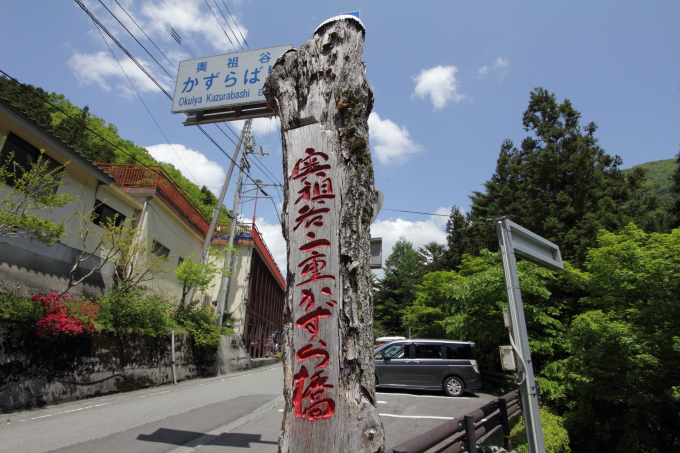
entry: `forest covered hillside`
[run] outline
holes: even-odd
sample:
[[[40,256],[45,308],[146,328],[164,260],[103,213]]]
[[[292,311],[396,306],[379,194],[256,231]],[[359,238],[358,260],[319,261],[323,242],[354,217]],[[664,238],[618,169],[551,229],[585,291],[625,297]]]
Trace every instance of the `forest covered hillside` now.
[[[623,174],[632,172],[634,168],[640,168],[646,171],[646,180],[645,184],[649,193],[660,197],[663,202],[670,203],[680,198],[680,194],[670,190],[673,184],[671,177],[677,166],[676,159],[666,159],[662,160],[649,162],[632,167],[632,168],[623,170]]]
[[[211,218],[217,199],[205,186],[200,187],[186,178],[172,164],[158,161],[144,148],[119,136],[116,126],[91,112],[87,105],[81,108],[73,104],[62,94],[50,93],[41,88],[26,84],[22,84],[3,76],[0,80],[0,98],[6,99],[71,147],[93,162],[100,163],[115,163],[145,165],[161,165],[177,184],[197,206],[207,218]],[[222,207],[221,220],[228,220],[228,211]]]

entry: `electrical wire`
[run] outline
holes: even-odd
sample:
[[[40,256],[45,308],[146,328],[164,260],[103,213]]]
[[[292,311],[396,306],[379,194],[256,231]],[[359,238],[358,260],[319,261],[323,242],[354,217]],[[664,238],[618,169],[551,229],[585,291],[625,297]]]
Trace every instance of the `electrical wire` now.
[[[100,27],[118,46],[121,50],[137,64],[143,71],[162,91],[172,102],[173,98],[166,90],[165,91],[155,78],[138,63],[130,53],[108,30],[87,8],[82,2],[81,0],[75,0],[78,5],[92,18],[96,25]],[[242,169],[224,149],[205,131],[201,125],[196,125],[199,129],[230,161],[234,162],[235,166]],[[244,175],[255,184],[255,180],[250,177],[248,173]],[[231,140],[236,146],[236,141]],[[145,0],[145,4],[149,2]]]
[[[224,15],[221,9],[217,3],[217,0],[213,0],[215,4],[215,5],[223,18],[225,22],[225,23],[238,43],[241,48],[241,50],[244,50],[243,46],[236,35],[232,28],[227,19]]]
[[[125,71],[123,67],[102,33],[98,26],[97,29],[101,36],[117,63],[140,100],[156,125],[168,144],[175,154],[180,162],[182,163],[191,177],[198,183],[198,179],[192,174],[188,166],[184,162],[179,155],[163,131],[141,96],[139,92]]]
[[[442,214],[428,213],[412,211],[401,210],[391,209],[386,209],[384,208],[380,210],[391,211],[407,213],[411,213],[427,215],[441,216],[448,217],[451,215],[449,214]]]
[[[224,0],[221,0],[227,10],[229,15],[232,19],[232,21],[236,27],[238,29],[243,41],[250,50],[250,47],[238,26],[234,17],[230,11]]]
[[[105,32],[121,49],[157,86],[162,92],[172,100],[172,97],[152,75],[130,54],[127,50],[108,30],[87,8],[82,2],[81,0],[74,0],[92,19],[98,26],[102,28]]]
[[[139,25],[135,20],[127,11],[118,1],[119,0],[114,0],[119,7],[130,19],[145,36],[163,56],[170,64],[174,69],[177,69],[176,65],[172,62],[146,33]]]
[[[203,0],[208,8],[220,27],[223,31],[225,35],[228,39],[233,48],[236,50],[236,47],[219,20],[215,14],[207,0]]]
[[[144,2],[150,10],[159,20],[164,26],[171,36],[178,44],[186,49],[193,58],[197,58],[195,54],[181,38],[171,25],[164,19],[162,15],[149,0],[144,0]]]
[[[34,91],[26,88],[17,80],[4,71],[0,69],[0,73],[1,73],[18,84],[23,89],[27,92],[42,100],[42,101],[51,105],[70,119],[79,125],[83,127],[119,151],[153,172],[159,176],[163,176],[158,171],[138,159],[104,137],[89,127],[83,122],[75,118],[52,101],[41,96]]]
[[[134,35],[103,2],[102,0],[98,0],[102,5],[130,35],[146,52],[161,68],[170,78],[174,80],[174,78],[158,61]]]
[[[96,25],[103,30],[122,51],[143,71],[148,78],[152,80],[165,95],[171,100],[173,100],[173,98],[161,85],[131,54],[93,14],[88,9],[82,2],[81,0],[75,0],[78,5],[88,14]],[[145,4],[149,7],[153,14],[160,20],[178,43],[178,44],[183,45],[195,58],[195,54],[184,44],[179,36],[169,24],[165,20],[162,16],[148,0],[144,0]],[[241,170],[243,170],[243,168],[235,162],[231,156],[206,132],[201,125],[196,125],[199,129],[221,152]],[[244,173],[247,179],[251,180],[258,188],[259,186],[246,170]],[[232,143],[236,144],[222,129],[218,127],[218,128]],[[132,35],[135,39],[139,44],[139,42],[126,27],[124,27],[128,33]],[[232,132],[236,137],[236,134],[231,128],[227,126],[228,130]],[[276,211],[276,212],[280,222],[278,211]],[[133,159],[141,163],[138,159],[134,158]],[[160,65],[160,63],[155,59],[156,63]],[[131,156],[125,152],[122,152],[126,155]],[[120,148],[114,145],[118,149],[120,150]],[[111,12],[110,11],[107,7],[107,11]],[[145,163],[144,165],[149,168]],[[274,204],[275,208],[276,206],[275,202]],[[209,8],[212,10],[208,4]],[[230,16],[232,14],[229,12]],[[67,116],[74,119],[68,115]],[[273,203],[273,199],[271,199]],[[245,37],[244,40],[245,43]]]

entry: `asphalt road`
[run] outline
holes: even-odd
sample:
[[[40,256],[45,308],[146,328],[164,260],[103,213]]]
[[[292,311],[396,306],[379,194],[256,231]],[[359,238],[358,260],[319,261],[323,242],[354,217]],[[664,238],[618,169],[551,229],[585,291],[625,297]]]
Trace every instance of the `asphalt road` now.
[[[0,425],[0,452],[24,453],[43,452],[106,453],[110,452],[235,453],[251,452],[275,453],[282,419],[283,403],[282,392],[283,374],[281,364],[219,377],[184,382],[176,386],[167,386],[64,404],[38,410],[2,415],[4,424]],[[386,433],[386,447],[393,447],[440,424],[444,421],[471,412],[495,397],[483,394],[466,394],[461,398],[448,398],[437,392],[379,390],[377,394],[378,406]]]

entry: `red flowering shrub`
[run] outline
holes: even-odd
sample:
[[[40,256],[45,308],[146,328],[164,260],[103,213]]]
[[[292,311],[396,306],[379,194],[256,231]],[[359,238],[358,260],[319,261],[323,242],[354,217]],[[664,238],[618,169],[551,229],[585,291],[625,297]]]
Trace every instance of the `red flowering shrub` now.
[[[43,307],[44,318],[37,322],[37,335],[56,335],[60,333],[73,336],[78,334],[94,332],[94,321],[101,308],[89,302],[78,300],[66,295],[60,296],[54,292],[49,294],[36,296],[31,300],[40,301]]]

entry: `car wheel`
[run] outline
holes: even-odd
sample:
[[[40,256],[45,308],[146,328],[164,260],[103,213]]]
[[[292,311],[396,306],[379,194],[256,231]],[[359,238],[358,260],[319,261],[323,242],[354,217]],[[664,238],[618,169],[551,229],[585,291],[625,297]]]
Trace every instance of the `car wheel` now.
[[[460,378],[453,376],[447,378],[444,382],[444,391],[446,395],[453,397],[460,397],[464,392],[464,383]]]

